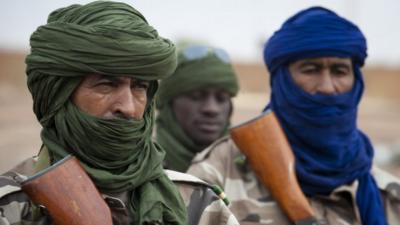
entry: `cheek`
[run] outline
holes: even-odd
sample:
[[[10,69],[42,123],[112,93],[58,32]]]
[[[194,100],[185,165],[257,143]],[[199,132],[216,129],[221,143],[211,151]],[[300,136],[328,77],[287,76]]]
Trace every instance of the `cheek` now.
[[[106,116],[107,112],[108,105],[108,101],[106,96],[95,94],[93,92],[77,91],[73,96],[72,101],[80,110],[88,114],[93,116],[100,117]]]
[[[336,82],[336,87],[340,94],[341,93],[345,93],[351,91],[352,88],[354,84],[354,76],[345,76],[347,77],[337,78]]]
[[[133,99],[136,99],[135,103],[135,107],[137,110],[137,111],[139,118],[143,118],[146,108],[147,104],[147,95],[145,94],[143,95],[137,96]]]
[[[226,122],[228,122],[230,117],[231,116],[233,107],[231,101],[228,101],[226,102],[221,105],[222,110],[220,111],[223,113],[221,113],[224,118],[226,118]]]
[[[192,121],[196,118],[197,110],[197,106],[190,101],[186,99],[175,99],[177,100],[172,103],[172,109],[174,114],[177,121],[182,127],[186,127],[191,125]]]
[[[295,84],[300,88],[306,92],[311,93],[315,93],[317,88],[318,83],[317,76],[309,76],[302,74],[293,74],[292,77]]]

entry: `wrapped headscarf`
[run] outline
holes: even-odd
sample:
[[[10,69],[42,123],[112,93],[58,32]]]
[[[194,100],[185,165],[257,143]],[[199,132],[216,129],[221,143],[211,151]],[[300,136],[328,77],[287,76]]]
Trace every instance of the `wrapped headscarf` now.
[[[157,109],[159,110],[156,121],[156,140],[167,152],[165,161],[168,168],[183,172],[187,170],[195,154],[203,148],[192,141],[180,126],[173,112],[171,105],[172,99],[178,96],[192,91],[209,87],[217,87],[222,89],[234,96],[237,94],[239,88],[237,78],[228,56],[224,50],[202,45],[190,45],[179,50],[178,55],[178,66],[173,75],[162,81],[157,96]]]
[[[276,114],[287,136],[296,157],[296,168],[297,176],[303,191],[307,196],[328,195],[337,187],[351,183],[356,180],[359,184],[356,196],[356,200],[363,224],[387,224],[384,209],[378,188],[375,181],[370,172],[373,156],[373,148],[367,136],[358,129],[356,123],[357,111],[364,87],[363,77],[360,69],[367,55],[365,38],[361,31],[355,25],[331,11],[321,7],[313,7],[302,11],[287,20],[277,32],[267,41],[264,51],[264,60],[271,74],[272,87],[271,100],[267,108],[271,108]],[[348,58],[352,59],[355,82],[350,92],[336,95],[309,94],[296,85],[288,69],[289,64],[302,58],[333,57]]]
[[[41,135],[44,150],[49,152],[52,164],[69,154],[77,156],[97,187],[106,192],[115,193],[126,191],[130,192],[129,209],[136,224],[160,223],[165,224],[187,224],[187,212],[183,201],[177,189],[164,173],[162,163],[165,153],[160,147],[152,142],[151,137],[154,118],[154,104],[153,97],[157,89],[157,79],[165,78],[175,70],[177,61],[174,45],[168,40],[160,37],[155,29],[149,25],[143,16],[138,11],[124,3],[98,1],[85,5],[74,5],[59,9],[50,14],[46,25],[40,26],[31,36],[31,54],[26,57],[28,86],[33,98],[34,111],[43,128]],[[81,111],[70,101],[71,95],[85,76],[91,74],[99,74],[111,76],[126,76],[149,81],[148,100],[143,119],[137,120],[96,118]]]

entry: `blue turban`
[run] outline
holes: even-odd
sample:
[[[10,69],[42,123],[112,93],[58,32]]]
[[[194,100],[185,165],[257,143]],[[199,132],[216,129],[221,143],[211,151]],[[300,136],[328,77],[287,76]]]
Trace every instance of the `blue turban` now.
[[[359,184],[356,196],[356,200],[363,224],[387,224],[384,210],[378,187],[370,172],[374,151],[368,137],[358,129],[356,123],[357,111],[364,87],[363,77],[360,69],[367,55],[366,50],[366,41],[364,36],[357,26],[333,12],[322,7],[313,7],[302,11],[287,20],[277,32],[267,41],[264,51],[264,60],[271,74],[271,83],[272,87],[271,100],[265,109],[272,109],[276,114],[287,136],[296,157],[296,173],[303,191],[307,196],[328,195],[337,187],[351,183],[356,180]],[[318,57],[329,57],[352,58],[355,82],[350,92],[337,95],[315,94],[307,93],[295,84],[288,70],[288,65],[297,60]]]
[[[302,11],[287,20],[282,26],[270,39],[264,49],[264,60],[270,72],[274,73],[277,68],[291,61],[292,62],[301,58],[309,58],[327,56],[350,57],[353,59],[353,63],[357,65],[362,66],[367,55],[366,50],[366,41],[364,36],[357,26],[333,12],[321,7],[313,7]]]

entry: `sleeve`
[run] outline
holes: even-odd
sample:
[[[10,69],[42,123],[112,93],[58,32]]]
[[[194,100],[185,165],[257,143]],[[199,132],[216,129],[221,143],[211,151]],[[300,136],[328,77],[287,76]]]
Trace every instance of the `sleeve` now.
[[[225,137],[217,141],[209,147],[199,154],[193,159],[192,164],[187,172],[188,173],[200,178],[208,183],[213,184],[219,185],[220,187],[224,187],[225,181],[227,174],[228,167],[232,164],[231,153],[231,146],[229,137]]]
[[[32,205],[28,197],[21,191],[19,186],[12,178],[5,176],[0,176],[0,225],[15,225],[19,224],[40,225],[49,225],[50,221],[40,213],[39,207]]]

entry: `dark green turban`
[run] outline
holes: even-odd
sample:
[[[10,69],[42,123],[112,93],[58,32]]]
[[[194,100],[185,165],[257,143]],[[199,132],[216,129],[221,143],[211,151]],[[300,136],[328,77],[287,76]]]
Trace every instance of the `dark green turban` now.
[[[165,174],[162,168],[162,163],[165,153],[160,147],[151,141],[151,136],[154,119],[154,104],[153,97],[157,89],[157,80],[168,76],[175,70],[177,63],[175,48],[170,41],[159,36],[156,30],[148,24],[144,17],[135,9],[123,3],[98,1],[85,5],[74,5],[59,9],[50,14],[46,25],[40,26],[31,36],[31,54],[26,57],[28,86],[33,98],[34,111],[43,128],[41,135],[43,142],[42,151],[48,151],[52,164],[70,153],[78,157],[98,188],[109,193],[117,193],[127,191],[131,194],[129,207],[136,224],[154,223],[159,222],[163,224],[187,224],[187,214],[182,198],[174,185]],[[106,120],[89,115],[79,110],[70,100],[71,95],[84,77],[90,74],[99,74],[113,76],[127,76],[150,81],[148,100],[143,119],[137,120],[130,120],[118,118]]]
[[[200,151],[203,147],[197,145],[190,139],[179,125],[171,107],[171,100],[178,96],[192,91],[209,87],[215,87],[220,88],[235,96],[239,89],[237,78],[228,56],[224,50],[207,46],[199,45],[189,45],[189,46],[179,50],[178,57],[178,66],[176,70],[172,75],[161,82],[157,96],[157,107],[159,111],[156,122],[157,123],[156,134],[156,140],[167,152],[165,161],[168,168],[183,172],[185,172],[189,166],[191,161],[196,153]]]

